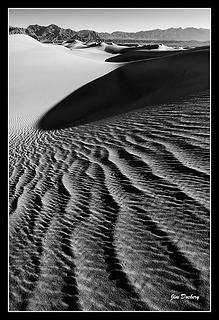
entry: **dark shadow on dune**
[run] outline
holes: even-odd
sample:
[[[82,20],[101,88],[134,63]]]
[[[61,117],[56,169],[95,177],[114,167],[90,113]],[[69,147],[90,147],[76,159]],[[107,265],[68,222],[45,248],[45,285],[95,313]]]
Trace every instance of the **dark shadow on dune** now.
[[[122,62],[129,62],[133,61],[150,59],[155,58],[162,57],[179,54],[180,53],[185,54],[190,53],[196,51],[209,50],[211,46],[201,46],[203,47],[198,47],[187,50],[186,51],[182,50],[176,50],[168,51],[170,50],[164,51],[146,51],[141,48],[130,48],[125,51],[125,50],[120,51],[118,55],[108,58],[104,61],[109,62],[117,62],[115,63]]]
[[[106,59],[105,61],[108,62],[117,62],[115,63],[122,62],[130,62],[140,60],[144,60],[161,57],[165,57],[167,56],[179,54],[182,51],[146,51],[140,50],[142,51],[132,50],[134,51],[129,51],[122,54],[117,55]]]
[[[124,113],[134,109],[150,106],[159,103],[165,103],[176,97],[182,96],[200,91],[209,88],[209,49],[205,48],[202,50],[181,51],[180,53],[143,61],[139,61],[125,65],[89,83],[75,91],[60,102],[39,120],[38,127],[42,130],[50,130],[76,126],[103,119],[116,115]]]
[[[157,49],[159,48],[159,44],[153,44],[151,45],[142,45],[138,47],[132,48],[134,47],[132,47],[121,49],[120,53],[124,53],[131,52],[134,50],[136,51],[137,50],[141,50],[143,49],[148,50]]]

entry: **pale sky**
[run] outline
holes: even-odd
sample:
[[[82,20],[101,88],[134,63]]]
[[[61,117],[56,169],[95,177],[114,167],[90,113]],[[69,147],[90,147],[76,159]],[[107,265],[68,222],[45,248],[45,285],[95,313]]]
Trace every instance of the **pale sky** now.
[[[79,9],[75,8],[63,9],[39,9],[37,8],[23,9],[16,8],[18,9],[9,9],[9,25],[19,27],[26,27],[31,24],[37,24],[45,26],[52,24],[55,24],[64,28],[69,28],[76,31],[84,29],[90,29],[99,32],[108,32],[119,31],[134,32],[143,30],[160,29],[165,29],[173,27],[180,27],[184,28],[189,27],[205,28],[210,29],[210,9],[206,8],[200,9],[182,8],[172,9],[168,8],[158,9],[145,8],[141,9],[135,8],[131,9],[117,8],[113,9],[109,8],[99,9]]]

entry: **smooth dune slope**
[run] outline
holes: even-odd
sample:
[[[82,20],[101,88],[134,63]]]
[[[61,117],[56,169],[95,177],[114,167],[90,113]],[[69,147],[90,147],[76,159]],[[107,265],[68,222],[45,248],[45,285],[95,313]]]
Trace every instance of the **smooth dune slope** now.
[[[57,129],[69,126],[83,124],[87,122],[94,121],[131,110],[136,108],[150,106],[153,104],[165,102],[177,96],[184,95],[209,88],[209,50],[200,50],[200,51],[180,53],[176,55],[127,64],[87,84],[71,94],[60,102],[40,119],[38,125],[40,129]]]
[[[11,128],[27,126],[32,125],[38,118],[66,96],[83,85],[118,67],[118,65],[108,64],[103,62],[109,55],[104,55],[102,51],[99,59],[92,59],[91,50],[87,51],[86,60],[84,56],[74,55],[74,52],[62,46],[55,45],[43,44],[36,40],[26,35],[16,35],[9,36],[9,86],[10,114]]]

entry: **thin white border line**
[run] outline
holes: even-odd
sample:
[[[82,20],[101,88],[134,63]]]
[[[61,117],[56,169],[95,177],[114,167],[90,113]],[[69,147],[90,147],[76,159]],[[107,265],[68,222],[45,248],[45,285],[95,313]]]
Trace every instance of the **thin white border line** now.
[[[9,269],[9,236],[9,178],[10,180],[9,173],[9,159],[10,161],[9,154],[9,104],[10,106],[9,97],[9,32],[8,35],[8,312],[10,312],[9,307],[9,293],[10,295],[9,286],[9,274],[10,276]],[[8,31],[9,29],[9,8],[8,10]]]
[[[208,311],[205,310],[201,311],[167,311],[157,311],[159,310],[151,311],[126,311],[128,310],[120,311],[46,311],[48,310],[42,311],[31,311],[27,310],[29,311],[7,311],[10,313],[14,313],[19,312],[24,313],[29,312],[36,313],[41,312],[45,313],[49,312],[50,313],[54,312],[63,313],[69,313],[74,312],[79,313],[77,312],[88,313],[94,313],[98,312],[99,313],[106,312],[121,313],[123,312],[132,313],[138,312],[142,313],[146,312],[149,313],[153,312],[158,313],[168,313],[172,312],[189,313],[193,312],[194,313],[208,313],[212,312],[210,310]]]
[[[203,8],[188,8],[184,7],[178,8],[143,8],[145,7],[141,8],[140,7],[138,8],[118,8],[113,7],[103,8],[89,8],[91,7],[83,8],[73,8],[69,7],[65,8],[42,8],[38,7],[34,8],[18,8],[14,7],[16,8],[7,8],[10,10],[30,10],[32,9],[33,10],[37,9],[42,10],[63,10],[67,9],[78,10],[84,10],[88,9],[93,10],[106,10],[110,9],[121,10],[143,10],[141,9],[150,10],[154,10],[158,9],[167,10],[174,10],[178,9],[193,10],[195,9],[200,10],[211,10],[211,7]]]
[[[211,123],[212,125],[211,118],[211,109],[212,105],[211,88],[211,51],[212,36],[211,31],[211,8],[210,11],[210,244],[209,248],[210,252],[210,259],[209,263],[210,271],[210,280],[209,278],[210,284],[210,293],[209,291],[210,299],[210,309],[211,311],[212,302],[211,297],[212,299],[212,288],[211,284],[212,278],[212,266],[211,261],[212,245],[211,241],[212,231],[212,222],[211,217],[212,219],[211,210],[211,173]]]
[[[104,312],[114,312],[118,313],[125,312],[131,313],[138,312],[142,313],[144,312],[148,313],[155,312],[160,313],[160,312],[164,313],[169,312],[178,312],[185,313],[189,312],[196,313],[210,313],[211,311],[212,302],[211,299],[212,295],[211,288],[212,290],[211,282],[212,278],[211,267],[211,253],[212,248],[211,243],[211,233],[212,229],[211,218],[211,108],[212,104],[211,93],[211,42],[212,38],[211,31],[211,8],[182,8],[184,9],[210,9],[210,310],[190,311],[167,311],[162,310],[150,311],[98,311],[44,311],[15,311],[9,310],[9,205],[8,208],[8,312],[11,313],[17,313],[15,312],[24,313],[28,312],[35,313],[39,313],[43,312],[45,313],[50,312],[74,313],[83,312],[81,313]],[[9,36],[8,39],[8,161],[9,159],[9,107],[10,103],[9,92]],[[12,9],[49,9],[82,9],[80,8],[8,8],[8,29],[9,27],[9,10]],[[144,8],[143,9],[175,9],[177,8]],[[116,9],[136,9],[136,8],[115,8]],[[84,9],[103,9],[101,8],[81,8]],[[9,183],[8,185],[8,200],[9,198]],[[8,168],[8,182],[9,180],[9,166]],[[115,9],[113,8],[102,8],[105,9]],[[137,8],[138,9],[142,9],[142,8]],[[182,9],[178,8],[177,9]]]

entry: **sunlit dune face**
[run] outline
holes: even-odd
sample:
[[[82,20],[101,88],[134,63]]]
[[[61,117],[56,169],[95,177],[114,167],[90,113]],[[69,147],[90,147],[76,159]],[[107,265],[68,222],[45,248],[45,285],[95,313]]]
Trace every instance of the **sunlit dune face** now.
[[[9,66],[9,77],[10,87],[9,91],[10,107],[10,118],[13,123],[12,127],[17,125],[16,116],[20,119],[20,125],[31,125],[44,113],[69,94],[89,82],[117,68],[121,64],[108,64],[103,61],[110,55],[94,48],[88,48],[87,52],[83,51],[82,55],[79,51],[70,50],[62,46],[47,44],[43,44],[36,40],[26,35],[11,35],[9,39],[9,53],[10,57]]]

